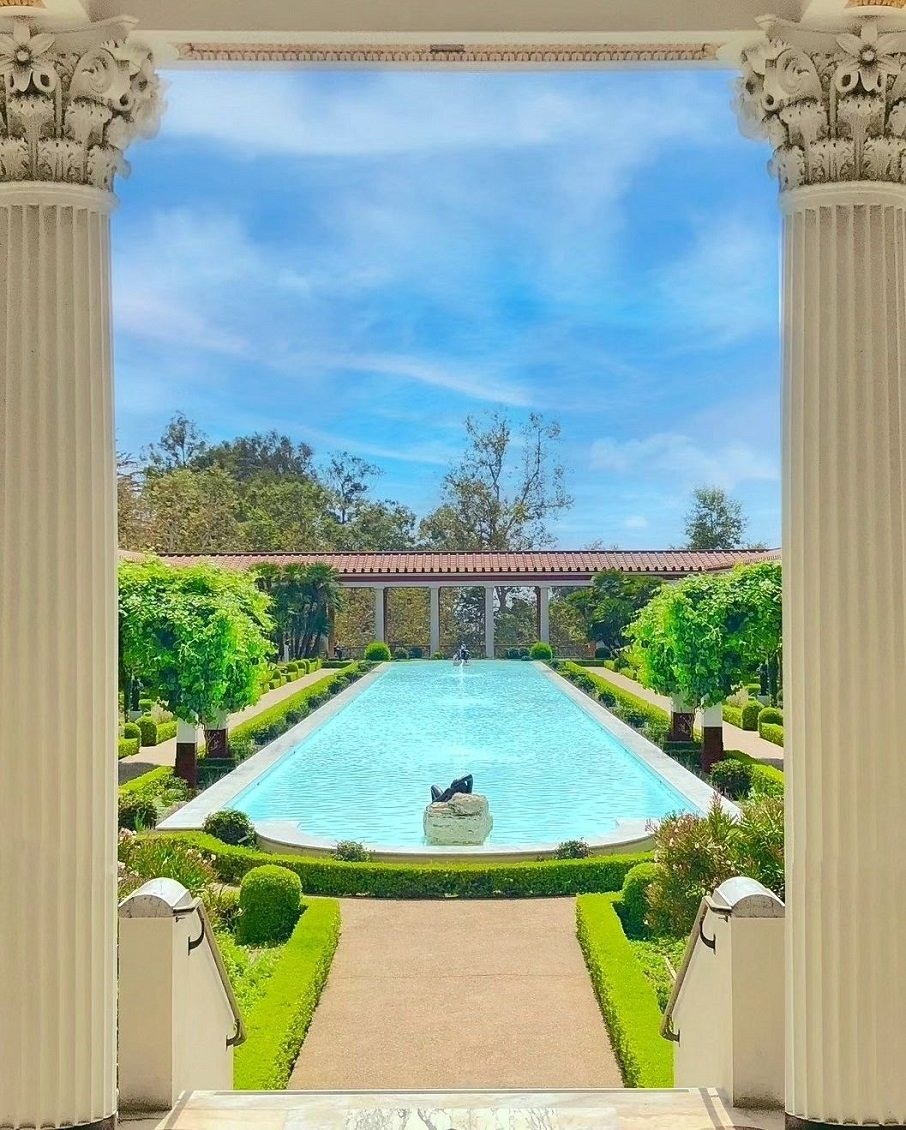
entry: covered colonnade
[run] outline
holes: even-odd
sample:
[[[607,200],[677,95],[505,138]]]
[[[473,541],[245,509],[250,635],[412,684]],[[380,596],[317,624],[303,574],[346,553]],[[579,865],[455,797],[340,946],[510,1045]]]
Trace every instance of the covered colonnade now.
[[[268,63],[447,67],[672,65],[737,68],[742,126],[771,145],[783,219],[784,634],[787,793],[786,1106],[788,1127],[906,1126],[906,985],[902,956],[906,919],[906,763],[898,708],[906,691],[906,0],[773,0],[774,17],[763,21],[764,0],[226,0],[130,0],[125,20],[118,0],[0,0],[0,764],[0,821],[6,845],[0,875],[0,1127],[113,1127],[116,1109],[116,828],[114,756],[116,732],[115,496],[109,218],[114,183],[132,139],[153,133],[160,105],[158,67]],[[699,175],[722,176],[717,147],[714,167]]]
[[[487,659],[495,656],[495,590],[502,588],[533,588],[535,593],[537,639],[550,643],[549,605],[552,588],[580,588],[590,585],[596,573],[609,570],[670,580],[695,573],[726,570],[739,563],[762,560],[775,554],[755,550],[695,552],[681,550],[621,551],[554,550],[517,552],[480,552],[292,553],[218,554],[206,555],[165,555],[163,560],[175,565],[209,561],[227,568],[248,569],[264,564],[275,566],[325,564],[334,569],[343,588],[374,590],[374,639],[387,643],[387,595],[392,588],[428,589],[430,654],[437,654],[441,648],[440,589],[484,588],[484,652]]]

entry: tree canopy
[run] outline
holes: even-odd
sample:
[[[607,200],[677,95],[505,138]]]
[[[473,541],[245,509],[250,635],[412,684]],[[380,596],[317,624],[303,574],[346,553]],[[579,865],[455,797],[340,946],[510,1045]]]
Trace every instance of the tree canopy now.
[[[691,506],[685,518],[686,548],[696,551],[729,550],[740,548],[747,523],[740,503],[728,496],[722,488],[702,486],[693,491]]]
[[[656,578],[627,575],[617,570],[606,570],[595,575],[589,588],[575,590],[566,599],[582,620],[587,639],[605,648],[609,655],[613,655],[625,645],[624,631],[639,611],[659,589],[662,582]]]

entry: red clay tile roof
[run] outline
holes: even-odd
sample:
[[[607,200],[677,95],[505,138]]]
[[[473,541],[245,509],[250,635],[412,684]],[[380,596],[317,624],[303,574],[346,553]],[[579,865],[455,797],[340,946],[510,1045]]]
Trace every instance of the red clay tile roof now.
[[[552,583],[586,582],[597,572],[612,568],[628,573],[670,577],[728,569],[737,564],[779,559],[779,550],[696,552],[677,550],[623,551],[552,550],[514,553],[446,553],[426,552],[372,553],[297,553],[187,554],[163,555],[163,559],[172,565],[189,564],[208,561],[230,568],[243,569],[266,563],[278,565],[322,562],[331,565],[345,582],[393,583],[442,581],[463,583],[488,581],[518,583]]]

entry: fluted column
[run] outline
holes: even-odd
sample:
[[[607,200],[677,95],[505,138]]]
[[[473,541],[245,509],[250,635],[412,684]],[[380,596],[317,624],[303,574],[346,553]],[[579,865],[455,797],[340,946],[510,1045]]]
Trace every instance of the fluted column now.
[[[746,118],[774,142],[783,216],[783,526],[787,903],[786,1109],[788,1127],[906,1126],[906,975],[906,761],[901,713],[906,694],[906,185],[906,35],[885,33],[906,26],[899,16],[879,23],[872,18],[828,35],[777,23],[767,28],[769,39],[744,57],[742,103]]]
[[[385,595],[386,591],[384,587],[380,586],[374,588],[375,607],[374,605],[374,623],[375,641],[385,642],[385,618],[386,606]]]
[[[538,617],[538,640],[549,644],[550,640],[549,614],[550,602],[550,590],[549,586],[538,586],[536,590],[537,595]]]
[[[115,1112],[116,954],[116,558],[115,459],[111,358],[109,214],[114,200],[109,188],[127,140],[138,131],[157,85],[147,61],[125,46],[126,25],[117,20],[73,33],[42,35],[24,20],[0,21],[0,71],[6,66],[0,133],[0,705],[0,820],[5,846],[0,874],[0,1127],[112,1126]]]

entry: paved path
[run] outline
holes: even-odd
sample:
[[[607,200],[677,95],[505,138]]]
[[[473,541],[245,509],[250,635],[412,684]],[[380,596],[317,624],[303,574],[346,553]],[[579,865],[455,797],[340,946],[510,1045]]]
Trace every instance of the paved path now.
[[[138,754],[120,759],[118,763],[118,783],[122,784],[158,766],[171,766],[175,765],[176,739],[174,738],[153,746],[141,748]],[[336,673],[335,669],[322,668],[266,693],[255,704],[229,716],[227,728],[231,729],[241,722],[256,715],[296,693],[301,689]]]
[[[747,731],[723,721],[723,731],[725,748],[743,751],[758,760],[783,768],[784,748],[762,739],[756,731]],[[648,702],[669,712],[671,708],[671,699],[647,689],[639,683],[619,673],[603,667],[596,667],[587,669]],[[701,726],[701,716],[697,715],[697,724]]]
[[[575,900],[566,898],[487,901],[342,901],[342,936],[329,978],[289,1084],[289,1089],[413,1089],[621,1087],[622,1082],[575,935]]]

